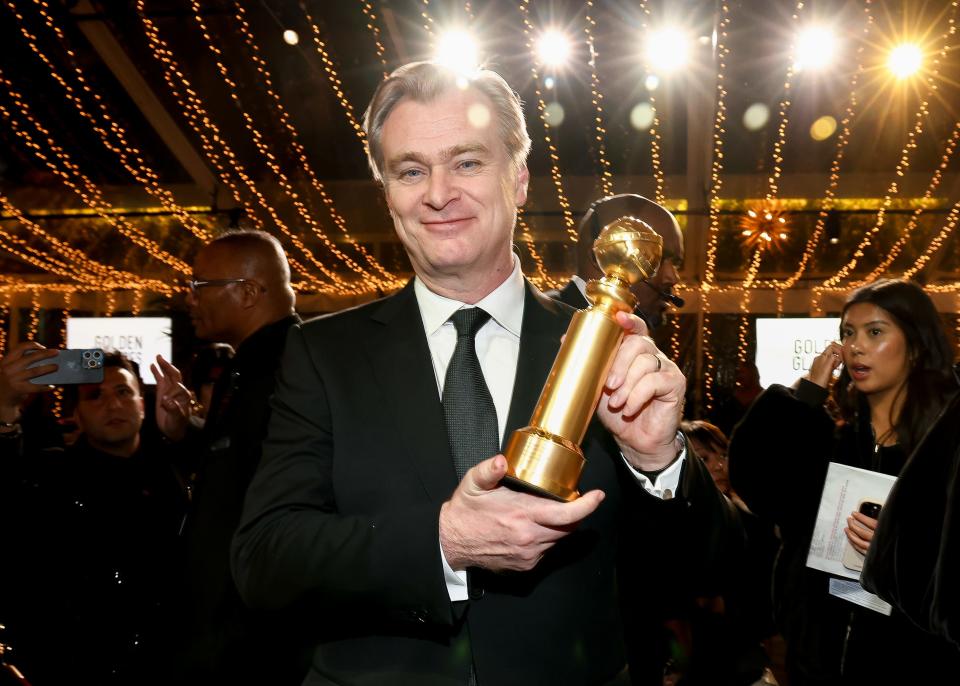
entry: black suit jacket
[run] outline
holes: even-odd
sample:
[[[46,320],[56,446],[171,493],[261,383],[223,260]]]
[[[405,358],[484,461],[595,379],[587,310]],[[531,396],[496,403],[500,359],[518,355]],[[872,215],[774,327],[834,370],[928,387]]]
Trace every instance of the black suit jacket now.
[[[216,383],[204,429],[177,449],[189,458],[188,468],[195,474],[192,505],[183,527],[185,588],[180,654],[175,660],[180,685],[222,683],[238,685],[264,683],[265,679],[275,686],[299,684],[306,670],[303,646],[298,644],[294,618],[252,612],[245,608],[232,581],[229,559],[232,536],[240,520],[244,496],[258,464],[270,414],[269,401],[289,330],[301,320],[295,313],[261,327],[242,342]]]
[[[234,571],[242,596],[255,606],[276,607],[297,603],[309,605],[321,633],[307,684],[466,684],[472,656],[479,684],[599,684],[610,680],[625,662],[617,602],[616,564],[619,524],[631,515],[627,502],[653,498],[629,478],[610,436],[594,421],[583,444],[588,461],[580,483],[583,491],[601,487],[607,495],[601,506],[527,574],[472,574],[469,602],[450,603],[443,576],[438,527],[440,508],[458,485],[428,347],[412,284],[395,296],[292,329],[278,382],[263,460],[249,492],[234,546]],[[527,286],[517,372],[505,437],[528,422],[572,312]]]
[[[554,297],[558,300],[576,309],[584,309],[590,306],[589,302],[583,294],[575,281],[572,278]]]

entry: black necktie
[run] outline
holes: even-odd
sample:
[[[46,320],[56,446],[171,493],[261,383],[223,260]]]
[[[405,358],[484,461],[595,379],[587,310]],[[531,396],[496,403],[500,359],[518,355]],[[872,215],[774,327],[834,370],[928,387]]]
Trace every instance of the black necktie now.
[[[491,318],[488,313],[478,308],[460,309],[449,318],[457,330],[457,342],[446,373],[443,391],[442,402],[454,464],[459,480],[473,466],[499,452],[498,435],[498,424],[495,406],[484,378],[476,352],[475,343],[476,332]]]

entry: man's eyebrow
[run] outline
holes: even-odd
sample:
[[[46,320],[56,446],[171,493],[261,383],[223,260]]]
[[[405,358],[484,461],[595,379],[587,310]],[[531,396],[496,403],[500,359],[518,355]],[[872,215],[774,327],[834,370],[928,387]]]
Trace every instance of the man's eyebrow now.
[[[489,152],[488,147],[478,142],[476,143],[468,143],[457,145],[441,150],[439,155],[439,159],[444,162],[463,154],[474,153],[478,153],[485,154]],[[425,156],[418,152],[414,151],[403,151],[387,161],[387,168],[393,171],[403,164],[409,162],[421,164],[429,167],[429,163]]]
[[[405,151],[388,160],[386,165],[389,170],[394,171],[399,168],[402,164],[409,162],[414,162],[426,166],[427,164],[426,159],[418,153],[411,151]]]
[[[484,144],[477,142],[453,146],[441,152],[442,159],[448,160],[463,154],[472,153],[489,153],[489,149]]]

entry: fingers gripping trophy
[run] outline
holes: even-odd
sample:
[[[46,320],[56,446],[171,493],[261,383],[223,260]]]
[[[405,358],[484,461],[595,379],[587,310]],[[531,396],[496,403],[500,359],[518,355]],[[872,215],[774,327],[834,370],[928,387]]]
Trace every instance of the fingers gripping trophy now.
[[[528,426],[514,432],[504,452],[508,465],[507,481],[516,487],[561,501],[571,501],[580,496],[576,486],[586,462],[580,447],[599,400],[605,380],[624,335],[623,329],[616,320],[617,312],[633,313],[637,301],[629,286],[653,276],[660,264],[663,240],[647,223],[627,215],[607,224],[594,242],[593,253],[604,276],[587,282],[586,293],[592,305],[574,315]]]

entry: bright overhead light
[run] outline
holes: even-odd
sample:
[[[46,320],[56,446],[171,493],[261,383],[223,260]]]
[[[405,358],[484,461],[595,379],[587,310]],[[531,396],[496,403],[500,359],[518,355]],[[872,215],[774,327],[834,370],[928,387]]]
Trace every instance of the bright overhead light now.
[[[283,39],[287,44],[292,46],[297,45],[299,41],[299,37],[296,31],[288,29],[283,32]]]
[[[548,67],[558,68],[564,65],[569,57],[571,50],[571,43],[567,36],[560,31],[555,29],[550,29],[543,33],[537,41],[537,53],[541,62]]]
[[[911,43],[903,43],[893,48],[890,53],[887,62],[887,68],[899,79],[904,79],[916,73],[921,68],[923,61],[923,53],[918,45]]]
[[[479,51],[476,41],[472,35],[465,31],[459,30],[451,30],[442,34],[437,42],[434,57],[435,61],[461,74],[471,74],[479,68]]]
[[[794,69],[798,71],[803,70],[817,70],[825,68],[832,63],[837,47],[837,38],[830,28],[819,26],[811,26],[803,30],[798,36],[794,48]]]
[[[745,111],[743,117],[743,123],[746,128],[751,131],[756,131],[762,129],[767,123],[769,119],[769,107],[763,103],[752,103]]]
[[[689,36],[679,28],[673,27],[665,27],[647,33],[645,50],[644,52],[647,63],[657,72],[668,73],[680,69],[688,63],[691,40]]]

